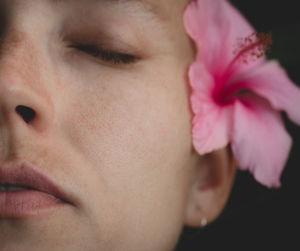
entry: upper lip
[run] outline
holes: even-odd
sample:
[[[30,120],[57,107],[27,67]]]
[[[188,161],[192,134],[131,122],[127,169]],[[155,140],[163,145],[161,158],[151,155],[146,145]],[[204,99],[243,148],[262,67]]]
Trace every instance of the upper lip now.
[[[22,161],[16,161],[14,162],[4,163],[0,164],[0,185],[8,185],[25,187],[52,195],[61,200],[67,203],[70,203],[67,197],[63,191],[59,188],[57,184],[44,174],[39,171],[36,167],[26,162]]]

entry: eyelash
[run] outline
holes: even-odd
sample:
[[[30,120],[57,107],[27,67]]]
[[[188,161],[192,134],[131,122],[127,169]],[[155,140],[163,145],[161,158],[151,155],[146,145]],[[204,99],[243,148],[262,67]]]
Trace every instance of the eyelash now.
[[[135,56],[123,53],[119,53],[114,51],[102,49],[100,49],[93,45],[77,44],[69,46],[71,47],[88,54],[96,58],[98,58],[106,62],[118,65],[119,64],[128,64],[133,63],[137,60]]]

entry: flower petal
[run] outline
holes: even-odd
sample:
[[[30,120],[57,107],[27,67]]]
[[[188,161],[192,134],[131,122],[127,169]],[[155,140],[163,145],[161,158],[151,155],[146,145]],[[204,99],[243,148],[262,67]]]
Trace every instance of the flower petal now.
[[[235,76],[228,85],[232,87],[235,85],[241,85],[245,88],[249,89],[268,100],[271,104],[274,109],[286,112],[289,118],[297,124],[300,125],[300,88],[298,87],[290,80],[285,71],[276,61],[270,61],[250,70],[246,71]]]
[[[207,71],[203,64],[196,62],[191,65],[189,73],[190,81],[193,91],[191,97],[191,103],[193,111],[195,115],[192,122],[193,126],[192,130],[193,142],[196,151],[200,154],[205,154],[223,147],[229,143],[230,136],[229,133],[231,128],[232,114],[232,107],[227,107],[221,108],[212,100],[212,89],[214,86],[214,81],[211,75]]]
[[[287,160],[288,154],[291,147],[291,138],[285,129],[279,113],[273,110],[269,103],[264,99],[251,95],[245,95],[240,102],[236,100],[234,112],[234,122],[232,140],[232,150],[240,168],[243,169],[249,169],[251,173],[253,173],[257,181],[269,187],[280,187],[280,176]]]
[[[226,0],[198,0],[190,3],[186,9],[184,16],[184,23],[187,32],[196,43],[198,50],[198,60],[203,61],[210,73],[217,77],[223,74],[227,71],[230,64],[237,54],[233,52],[239,44],[239,39],[243,39],[251,35],[255,31],[245,18]],[[263,59],[263,58],[253,61],[249,60],[248,64],[243,63],[235,64],[236,68],[235,71],[242,71],[260,63]]]
[[[197,152],[202,155],[206,154],[224,147],[228,144],[230,139],[229,134],[229,129],[231,122],[230,118],[232,117],[232,106],[221,109],[217,107],[212,105],[210,108],[197,115],[193,119],[193,128],[192,132],[193,140],[193,144]]]

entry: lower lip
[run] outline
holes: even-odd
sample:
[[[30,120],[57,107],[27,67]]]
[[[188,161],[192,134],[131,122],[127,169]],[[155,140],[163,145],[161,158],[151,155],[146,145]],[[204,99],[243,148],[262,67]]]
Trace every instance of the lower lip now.
[[[31,216],[39,215],[42,211],[56,207],[64,204],[62,201],[50,194],[34,190],[25,190],[21,191],[11,191],[13,192],[0,191],[0,218],[21,218]]]

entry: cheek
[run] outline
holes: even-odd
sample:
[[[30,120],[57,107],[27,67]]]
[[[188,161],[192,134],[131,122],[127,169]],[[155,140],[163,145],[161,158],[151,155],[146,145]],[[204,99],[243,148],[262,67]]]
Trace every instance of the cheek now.
[[[72,88],[68,90],[71,95],[65,98],[65,104],[60,114],[62,123],[62,135],[72,149],[81,154],[86,163],[84,172],[89,173],[91,181],[94,174],[99,175],[99,182],[89,185],[85,188],[87,193],[92,194],[85,200],[90,216],[97,220],[102,230],[104,225],[105,230],[120,238],[139,246],[138,241],[143,241],[137,237],[141,234],[141,229],[148,231],[149,240],[159,239],[162,232],[170,233],[172,240],[176,239],[182,225],[182,218],[187,190],[188,167],[191,148],[190,129],[190,116],[187,103],[187,96],[184,81],[180,81],[175,76],[172,78],[150,77],[151,81],[145,79],[131,80],[124,78],[110,77],[111,81],[94,81],[93,88]],[[95,190],[99,191],[96,195],[90,192]],[[172,77],[172,73],[163,75]],[[169,87],[166,83],[172,83]],[[153,250],[160,250],[153,247]]]
[[[187,94],[184,82],[174,78],[166,79],[151,77],[151,81],[142,79],[134,80],[127,80],[131,78],[121,78],[113,77],[106,79],[102,76],[102,80],[93,80],[88,83],[82,84],[83,81],[79,84],[80,88],[72,87],[74,90],[68,90],[72,95],[66,103],[62,115],[66,132],[69,136],[73,146],[80,147],[81,152],[88,154],[87,159],[92,160],[97,164],[99,156],[96,152],[91,151],[91,149],[98,149],[104,155],[114,153],[124,156],[127,154],[128,161],[136,161],[150,155],[164,158],[165,155],[171,154],[171,151],[176,151],[176,146],[185,142],[185,146],[190,144],[190,116],[187,101]],[[166,83],[172,83],[169,87]]]

